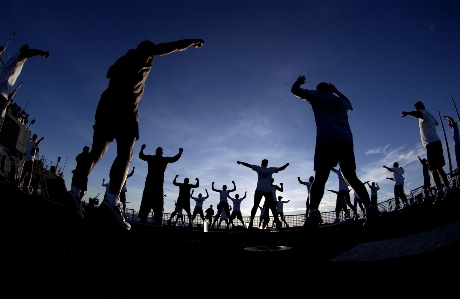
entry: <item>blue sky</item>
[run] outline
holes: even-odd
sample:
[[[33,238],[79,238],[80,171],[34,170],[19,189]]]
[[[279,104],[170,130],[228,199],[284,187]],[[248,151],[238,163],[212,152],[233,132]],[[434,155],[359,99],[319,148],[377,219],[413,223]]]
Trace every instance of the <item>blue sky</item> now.
[[[249,194],[242,204],[243,215],[249,215],[257,179],[256,172],[236,164],[237,160],[259,165],[263,158],[269,159],[269,166],[279,167],[289,162],[289,167],[274,176],[276,183],[284,182],[284,199],[291,201],[284,206],[286,214],[299,214],[305,212],[306,187],[296,182],[299,175],[304,182],[312,175],[316,128],[311,106],[290,93],[291,84],[302,74],[308,79],[303,88],[314,89],[319,82],[331,82],[352,101],[354,110],[348,114],[353,134],[358,177],[363,181],[376,181],[380,184],[379,200],[393,198],[393,182],[385,179],[390,173],[382,165],[391,166],[396,160],[405,170],[405,191],[422,186],[422,168],[416,156],[426,157],[426,153],[421,144],[417,119],[410,117],[400,118],[401,111],[411,111],[415,102],[421,100],[432,114],[450,115],[458,121],[452,98],[460,108],[460,1],[222,1],[27,1],[8,1],[2,5],[0,44],[16,32],[2,58],[13,54],[24,44],[50,52],[50,59],[34,58],[28,60],[17,82],[24,82],[14,100],[36,120],[31,132],[45,137],[39,151],[52,161],[61,156],[66,184],[70,188],[71,171],[75,166],[75,158],[85,145],[91,146],[95,110],[101,94],[108,85],[107,70],[124,53],[146,39],[159,43],[188,38],[201,38],[206,42],[200,50],[194,48],[155,59],[139,106],[140,132],[131,166],[136,166],[135,175],[128,180],[128,207],[138,210],[148,165],[138,157],[141,145],[146,144],[145,154],[154,154],[156,147],[163,147],[165,156],[174,156],[180,147],[185,148],[181,160],[168,166],[165,173],[165,212],[172,212],[178,189],[171,183],[177,173],[179,183],[186,177],[201,180],[194,194],[210,191],[204,207],[218,204],[218,193],[211,191],[211,182],[219,189],[235,180],[238,195]],[[106,179],[117,150],[114,142],[89,177],[89,191],[85,198],[106,192],[101,179]],[[333,211],[336,195],[326,191],[320,207],[320,211]],[[325,188],[338,190],[337,176],[332,173]],[[454,166],[453,144],[450,129],[443,120]],[[440,123],[437,134],[442,138],[447,162],[446,144]]]

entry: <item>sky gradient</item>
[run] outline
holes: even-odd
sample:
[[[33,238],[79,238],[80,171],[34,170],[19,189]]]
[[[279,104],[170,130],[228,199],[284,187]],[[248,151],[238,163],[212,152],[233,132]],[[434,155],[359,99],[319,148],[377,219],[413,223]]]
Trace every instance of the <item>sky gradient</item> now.
[[[300,214],[305,212],[306,186],[298,184],[297,177],[305,181],[312,175],[316,127],[311,105],[291,94],[290,88],[299,75],[305,75],[307,82],[302,88],[314,89],[319,82],[331,82],[351,100],[354,110],[348,113],[353,134],[358,177],[363,181],[376,181],[380,186],[379,201],[393,197],[393,182],[385,179],[392,176],[382,165],[391,166],[396,160],[405,170],[405,192],[423,185],[422,168],[416,156],[427,157],[420,140],[417,118],[400,118],[401,111],[412,111],[414,103],[420,100],[433,115],[449,115],[458,120],[452,98],[460,108],[460,1],[229,1],[27,1],[3,3],[2,8],[0,44],[16,32],[2,58],[6,59],[26,43],[31,47],[50,52],[50,59],[34,58],[27,60],[17,82],[24,82],[14,99],[36,122],[31,128],[32,133],[45,137],[40,146],[40,153],[53,162],[60,156],[68,189],[76,157],[85,145],[91,146],[95,110],[101,94],[108,85],[107,70],[120,57],[146,39],[158,43],[190,38],[202,38],[205,42],[201,49],[192,48],[155,59],[139,106],[140,138],[136,143],[131,167],[136,167],[135,173],[128,181],[128,208],[139,209],[148,164],[138,158],[141,145],[147,144],[144,154],[154,154],[158,145],[164,149],[164,156],[174,156],[181,146],[185,151],[179,161],[168,166],[165,172],[165,212],[172,212],[179,190],[171,183],[177,173],[179,182],[188,177],[192,183],[199,177],[200,183],[194,194],[210,192],[204,207],[218,204],[219,194],[211,190],[211,182],[219,189],[235,180],[237,191],[231,195],[248,193],[241,206],[243,215],[249,215],[257,180],[256,172],[235,162],[240,161],[260,165],[262,159],[269,159],[269,166],[279,167],[291,163],[285,170],[273,176],[276,184],[284,183],[284,192],[279,192],[289,203],[284,205],[285,214]],[[103,193],[102,178],[106,179],[116,153],[116,144],[112,142],[106,155],[95,167],[89,177],[88,192],[84,199]],[[319,209],[325,212],[335,210],[335,194],[326,191]],[[454,170],[456,165],[450,128],[443,119]],[[325,188],[338,190],[338,178],[332,172]],[[447,161],[446,143],[440,122],[438,129]]]

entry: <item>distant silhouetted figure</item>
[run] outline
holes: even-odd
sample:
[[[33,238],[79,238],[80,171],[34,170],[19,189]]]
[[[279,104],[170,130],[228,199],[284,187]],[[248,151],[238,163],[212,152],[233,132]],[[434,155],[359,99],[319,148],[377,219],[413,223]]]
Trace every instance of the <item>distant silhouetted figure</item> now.
[[[359,201],[359,197],[357,196],[356,192],[352,192],[354,193],[354,200],[353,204],[356,211],[357,211],[357,206],[359,205],[360,210],[362,211],[363,215],[365,215],[365,208],[363,204]],[[355,212],[355,213],[353,217],[355,221],[356,220],[360,218],[359,213]]]
[[[457,168],[457,183],[459,180],[460,173],[459,175],[460,167],[460,139],[458,126],[458,122],[455,122],[453,118],[449,116],[443,116],[448,122],[449,127],[451,127],[452,131],[452,135],[454,143],[455,153]]]
[[[164,174],[168,164],[178,161],[181,157],[183,152],[183,148],[179,148],[179,152],[173,157],[163,157],[163,150],[160,146],[156,148],[155,155],[150,155],[144,154],[145,144],[143,144],[139,153],[139,158],[142,160],[147,162],[148,170],[145,182],[139,213],[139,217],[142,222],[145,222],[151,210],[153,210],[153,222],[157,225],[162,225],[163,221],[164,197]]]
[[[365,186],[358,178],[356,174],[356,166],[353,145],[353,138],[348,119],[348,111],[353,109],[349,99],[341,93],[333,84],[323,82],[317,85],[316,90],[309,90],[300,88],[305,82],[305,76],[299,76],[297,80],[293,83],[291,90],[292,94],[308,102],[312,107],[315,118],[317,130],[314,163],[315,177],[310,190],[310,212],[305,224],[305,228],[316,227],[322,222],[320,213],[318,209],[324,193],[325,185],[330,173],[330,169],[340,163],[341,171],[346,181],[357,193],[359,198],[366,207],[366,225],[373,218],[377,216],[378,212],[370,202],[370,198]]]
[[[135,167],[133,167],[131,172],[128,174],[124,183],[122,189],[120,193],[120,201],[122,205],[122,209],[123,213],[126,213],[126,200],[127,184],[127,179],[134,175]],[[126,214],[124,215],[126,218]]]
[[[355,206],[351,203],[349,186],[348,185],[345,181],[344,179],[340,167],[337,171],[334,167],[330,169],[337,174],[339,183],[339,191],[338,197],[342,198],[344,199],[346,204],[354,213],[354,214],[358,214]]]
[[[33,173],[33,165],[37,151],[38,151],[38,146],[45,137],[38,138],[37,134],[33,134],[32,138],[27,142],[26,146],[26,150],[22,172],[20,179],[18,183],[18,188],[23,182],[23,190],[29,193],[30,192],[29,187],[32,179]]]
[[[245,191],[244,195],[241,199],[239,196],[239,194],[235,194],[235,197],[233,198],[228,195],[228,199],[230,199],[233,203],[233,210],[231,213],[229,222],[233,227],[233,220],[236,218],[242,222],[243,228],[245,224],[244,223],[241,212],[241,202],[246,198],[247,192]]]
[[[403,111],[400,117],[411,116],[418,118],[420,130],[421,141],[427,152],[427,159],[431,174],[437,189],[437,195],[434,203],[438,203],[451,194],[452,192],[449,181],[443,167],[445,163],[442,144],[437,134],[436,129],[438,123],[435,118],[425,108],[424,104],[420,101],[414,104],[415,111],[407,112]]]
[[[136,49],[130,49],[109,68],[106,76],[110,79],[108,88],[102,94],[96,110],[92,148],[90,158],[85,165],[85,170],[79,182],[70,190],[71,200],[75,200],[80,192],[79,189],[93,168],[103,157],[107,151],[109,145],[113,140],[117,140],[117,154],[110,171],[110,192],[99,208],[100,212],[112,225],[128,231],[131,227],[122,214],[119,196],[127,175],[132,157],[134,144],[139,139],[138,118],[138,106],[143,94],[146,79],[150,72],[154,58],[187,49],[191,46],[198,48],[205,42],[201,39],[185,39],[172,42],[156,44],[147,40],[140,42]]]
[[[378,184],[379,183],[373,182],[371,183],[373,184],[369,184],[369,182],[366,182],[366,183],[370,189],[371,198],[371,202],[377,209],[378,207],[378,198],[377,193],[380,188]],[[356,206],[356,202],[354,205]]]
[[[210,207],[209,208],[205,210],[205,218],[211,225],[213,221],[213,219],[214,211],[213,206],[214,205],[210,205]]]
[[[424,181],[423,187],[425,199],[427,202],[430,201],[432,196],[431,191],[430,172],[428,162],[425,158],[421,159],[419,155],[418,158],[420,162],[422,165],[422,170]]]
[[[191,200],[192,199],[195,200],[196,204],[192,215],[191,221],[192,223],[196,216],[196,215],[200,215],[201,219],[204,221],[205,219],[202,206],[204,202],[209,196],[207,189],[205,189],[206,193],[206,195],[204,198],[200,192],[198,195],[198,197],[193,197],[194,190],[193,189],[190,195]]]
[[[183,213],[183,209],[181,208],[180,208],[177,213],[176,216],[175,220],[173,224],[173,226],[176,226],[179,219],[180,221],[181,219],[181,224],[180,226],[184,227],[185,225],[184,217]],[[177,202],[175,203],[176,205],[177,207]]]
[[[81,153],[77,155],[75,159],[76,161],[76,166],[74,170],[72,172],[73,174],[72,179],[71,186],[73,186],[75,182],[75,177],[79,175],[77,174],[82,171],[82,164],[85,159],[87,159],[90,153],[90,149],[88,146],[84,146],[84,147]],[[87,189],[87,184],[88,180],[87,178],[85,184],[82,184],[80,190],[80,194],[79,201],[80,203],[82,199],[86,193]]]
[[[229,219],[227,214],[225,210],[225,209],[221,211],[220,218],[218,225],[218,228],[222,227],[221,226],[222,221],[224,221],[226,223],[226,227],[228,230],[229,226]],[[230,205],[229,208],[230,213],[232,209]]]
[[[218,220],[223,210],[228,214],[226,215],[230,215],[230,213],[228,201],[228,197],[230,192],[234,192],[236,190],[236,186],[234,181],[232,181],[233,186],[234,188],[230,190],[227,190],[227,186],[223,185],[222,189],[220,190],[214,188],[214,183],[216,182],[212,182],[212,190],[219,193],[219,203],[217,206],[217,212],[214,218],[214,220],[212,224],[212,227],[214,227]]]
[[[339,223],[341,220],[340,213],[343,211],[345,215],[345,219],[350,219],[350,214],[347,208],[346,199],[345,201],[344,193],[339,191],[327,189],[329,190],[326,190],[334,193],[337,194],[335,211],[336,217],[333,223],[334,224]]]
[[[301,181],[300,177],[298,177],[298,181],[299,183],[307,186],[307,194],[306,207],[306,211],[305,218],[309,218],[308,217],[310,210],[310,192],[311,186],[314,180],[314,177],[312,176],[311,175],[308,182]]]
[[[290,227],[289,226],[285,219],[284,212],[284,203],[286,203],[290,202],[290,200],[284,201],[282,201],[283,196],[278,196],[278,201],[276,202],[277,206],[277,212],[282,222],[284,222],[285,226],[288,227]]]
[[[274,219],[277,228],[281,228],[282,224],[278,217],[276,210],[276,206],[270,203],[270,201],[273,202],[272,181],[272,174],[283,170],[290,165],[287,163],[281,167],[268,167],[268,159],[263,159],[260,166],[250,164],[245,162],[237,161],[237,163],[252,169],[257,172],[258,176],[257,186],[254,195],[254,203],[251,212],[250,222],[249,223],[248,228],[253,228],[253,221],[261,200],[263,196],[265,200],[265,209],[271,208]],[[269,211],[264,211],[267,213]]]
[[[273,211],[272,212],[273,216],[275,216],[273,210],[277,215],[279,220],[279,218],[277,206],[277,195],[276,191],[278,191],[283,192],[284,188],[283,187],[283,183],[280,183],[280,186],[274,184],[274,178],[271,179],[272,201],[266,201],[266,205],[269,205],[269,209]],[[265,215],[263,226],[264,229],[268,224],[270,219],[269,215],[269,211],[267,208]],[[276,226],[276,224],[274,221],[274,225]]]
[[[400,203],[399,199],[401,198],[405,208],[409,206],[408,203],[407,198],[404,191],[404,180],[403,173],[404,175],[404,170],[401,166],[400,168],[398,162],[394,162],[393,167],[391,168],[384,165],[383,167],[387,169],[388,171],[392,172],[394,177],[393,179],[389,178],[386,178],[392,180],[395,182],[394,188],[395,206],[395,210],[401,209],[400,208]]]
[[[177,183],[176,179],[177,179],[178,175],[176,175],[173,181],[174,185],[179,187],[179,194],[175,210],[171,213],[170,218],[168,221],[169,226],[172,218],[178,213],[180,209],[183,209],[187,214],[189,222],[189,227],[192,227],[190,207],[190,199],[191,189],[199,187],[199,180],[198,178],[194,179],[196,180],[196,184],[189,184],[189,179],[185,178],[183,183]]]
[[[14,84],[21,73],[24,65],[27,59],[40,56],[47,59],[50,55],[49,53],[41,50],[35,49],[30,49],[28,45],[24,44],[19,50],[19,51],[8,58],[1,69],[0,76],[0,106],[1,110],[0,121],[0,132],[2,126],[3,120],[8,106],[12,101],[13,98],[16,91],[22,83],[22,82],[17,86],[13,89]]]

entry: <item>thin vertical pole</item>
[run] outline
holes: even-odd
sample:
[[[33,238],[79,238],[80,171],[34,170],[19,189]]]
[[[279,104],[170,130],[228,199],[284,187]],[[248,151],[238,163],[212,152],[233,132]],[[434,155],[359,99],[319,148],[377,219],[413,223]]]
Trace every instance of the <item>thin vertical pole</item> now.
[[[460,116],[455,103],[453,98],[452,97],[452,101],[454,105],[456,112],[457,116],[460,122]]]

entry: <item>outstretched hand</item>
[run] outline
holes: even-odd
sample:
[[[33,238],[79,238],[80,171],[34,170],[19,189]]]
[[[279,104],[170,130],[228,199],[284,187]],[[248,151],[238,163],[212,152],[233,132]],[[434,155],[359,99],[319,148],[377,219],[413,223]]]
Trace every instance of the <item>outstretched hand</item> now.
[[[183,152],[183,148],[179,148],[179,152],[183,153],[181,152]]]
[[[407,116],[407,112],[404,111],[401,113],[401,117],[403,117]]]
[[[299,76],[295,83],[301,85],[306,83],[306,77],[302,75],[300,76]]]
[[[146,148],[146,144],[142,144],[141,149],[142,150],[144,150]]]
[[[43,52],[41,55],[42,57],[48,59],[50,55],[49,52],[50,51],[45,51],[47,52]]]
[[[197,48],[201,48],[204,44],[204,40],[200,39],[197,39],[193,44],[194,47]]]
[[[241,164],[241,162],[239,161],[237,161],[237,164]]]

